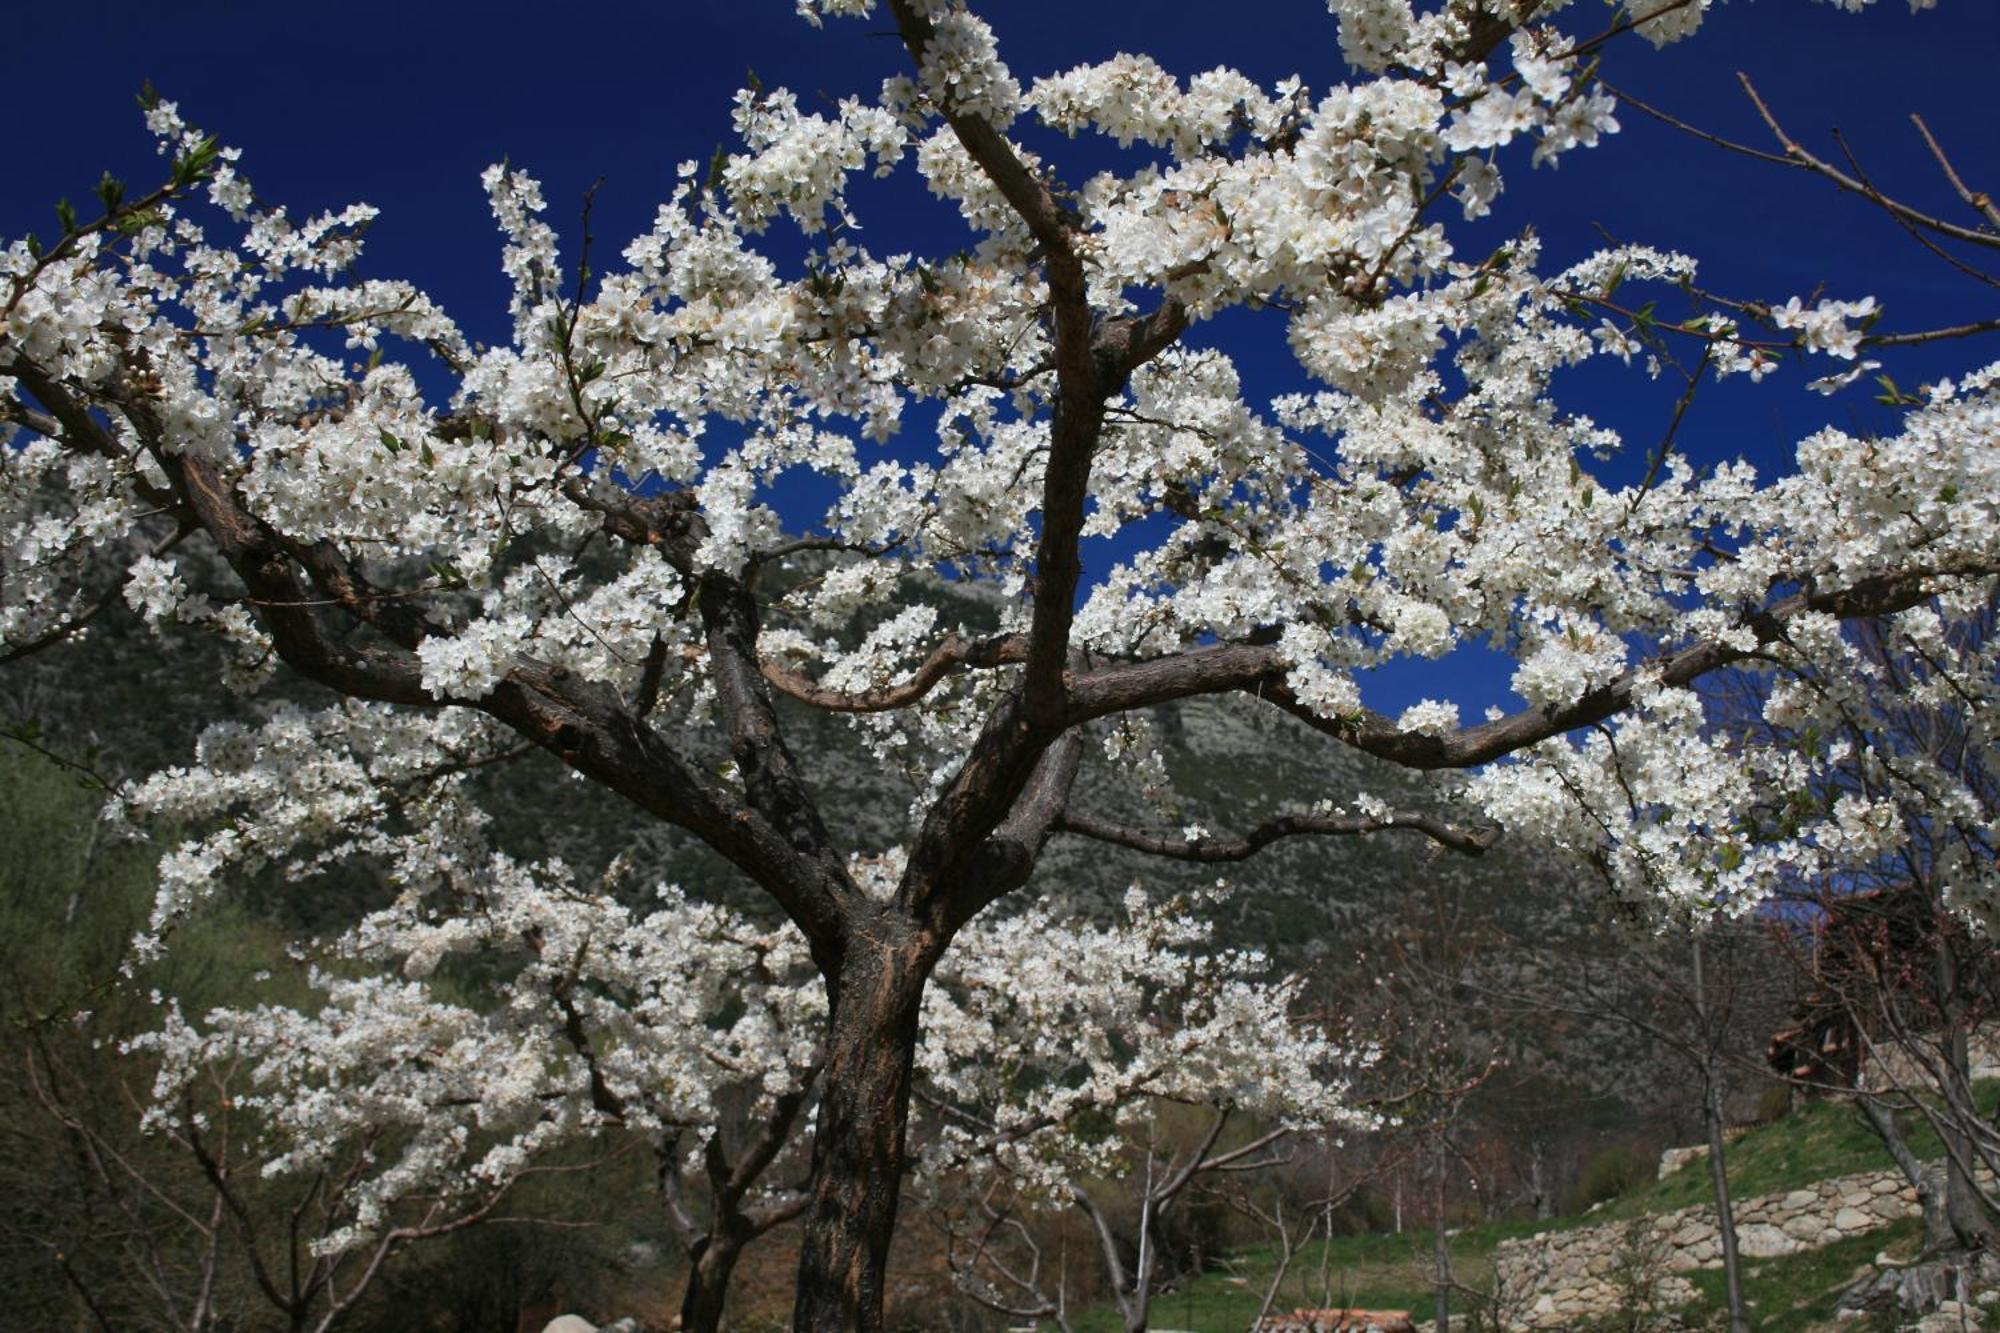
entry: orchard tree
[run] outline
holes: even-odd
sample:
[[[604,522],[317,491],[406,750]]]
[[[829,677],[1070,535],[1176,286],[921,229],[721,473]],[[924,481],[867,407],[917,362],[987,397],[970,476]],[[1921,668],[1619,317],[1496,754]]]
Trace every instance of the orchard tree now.
[[[1072,1208],[1088,1223],[1106,1285],[1128,1330],[1145,1330],[1153,1301],[1173,1275],[1168,1224],[1173,1211],[1218,1178],[1280,1165],[1283,1143],[1295,1133],[1365,1130],[1381,1122],[1350,1105],[1349,1078],[1375,1062],[1373,1047],[1349,1048],[1295,1013],[1301,978],[1269,979],[1269,961],[1255,951],[1219,947],[1195,900],[1151,904],[1134,889],[1119,919],[1107,926],[1080,925],[1037,907],[993,925],[974,922],[944,959],[926,1005],[917,1097],[929,1122],[922,1156],[949,1262],[961,1292],[1012,1320],[1047,1319],[1070,1329],[1066,1263],[1050,1281],[1033,1225]],[[1193,1119],[1179,1136],[1164,1132],[1168,1117]]]
[[[1831,390],[1865,369],[1864,349],[1982,327],[1882,331],[1869,293],[1708,295],[1689,256],[1628,244],[1546,270],[1533,231],[1461,254],[1452,227],[1492,212],[1507,164],[1556,161],[1617,127],[1600,71],[1636,35],[1665,43],[1698,27],[1706,0],[1633,0],[1600,29],[1558,0],[1332,0],[1350,82],[1264,86],[1225,68],[1182,80],[1131,54],[1022,85],[984,20],[950,0],[803,0],[809,21],[882,13],[902,39],[908,72],[818,112],[776,88],[738,95],[738,148],[697,164],[616,266],[582,246],[563,259],[535,180],[504,163],[485,174],[513,290],[511,339],[479,346],[418,285],[363,274],[364,205],[300,220],[257,196],[231,151],[153,95],[143,100],[169,176],[142,194],[105,179],[93,218],[64,205],[53,242],[13,241],[0,256],[0,406],[13,434],[0,469],[0,652],[10,658],[74,635],[121,597],[170,640],[219,635],[246,689],[281,662],[332,700],[284,728],[215,734],[171,784],[236,813],[163,856],[156,937],[236,871],[333,832],[360,841],[398,821],[410,790],[532,747],[714,849],[790,918],[825,985],[823,1059],[795,1319],[800,1329],[878,1327],[927,978],[978,914],[1026,889],[1050,838],[1086,838],[1161,857],[1228,862],[1284,838],[1408,834],[1476,854],[1503,828],[1593,854],[1625,889],[1714,909],[1874,854],[1894,830],[1851,802],[1756,837],[1743,816],[1761,790],[1810,786],[1816,754],[1728,743],[1707,726],[1702,677],[1737,663],[1848,680],[1842,623],[1856,616],[1963,618],[1999,571],[1996,366],[1904,393],[1901,427],[1882,439],[1825,428],[1799,446],[1798,471],[1766,482],[1740,463],[1699,470],[1665,438],[1635,482],[1612,479],[1613,434],[1551,398],[1554,376],[1591,356],[1693,366],[1686,379],[1767,372],[1781,354],[1824,358]],[[1405,809],[1358,791],[1301,792],[1295,809],[1229,829],[1128,826],[1072,800],[1085,759],[1157,779],[1140,724],[1154,711],[1224,694],[1287,716],[1321,742],[1417,770],[1471,774],[1441,807]],[[840,791],[817,786],[794,741],[811,711],[839,714],[920,794],[894,847],[849,847]],[[1389,718],[1364,705],[1356,673],[1465,646],[1510,656],[1518,709],[1475,722],[1435,699]],[[863,177],[909,164],[963,222],[957,253],[876,255],[862,245]],[[1242,308],[1279,322],[1316,391],[1251,403],[1229,356],[1188,339],[1199,322]],[[1843,181],[1955,260],[2000,245],[1989,197],[1966,185],[1963,224],[1907,207],[1789,140],[1775,159]],[[313,763],[310,733],[355,724],[373,734],[362,758]],[[838,486],[825,513],[800,513],[786,475],[808,469]],[[1992,894],[1991,863],[1956,869],[1956,900]],[[1117,145],[1078,152],[1058,138],[1088,132]]]
[[[682,1328],[721,1328],[732,1275],[747,1245],[803,1211],[810,1197],[794,1178],[817,1094],[824,1001],[795,932],[761,930],[738,913],[661,888],[649,910],[634,911],[558,862],[524,865],[489,849],[482,821],[452,780],[412,813],[389,864],[404,893],[304,959],[318,1001],[217,1007],[193,1022],[171,1009],[164,1026],[127,1044],[158,1059],[155,1126],[200,1160],[264,1287],[298,1327],[335,1327],[398,1250],[485,1219],[523,1179],[589,1164],[551,1165],[559,1150],[587,1143],[600,1158],[645,1143],[658,1157],[664,1211],[687,1249]],[[1209,1133],[1166,1179],[1146,1181],[1134,1283],[1141,1321],[1158,1256],[1148,1257],[1148,1230],[1197,1176],[1248,1162],[1295,1128],[1362,1125],[1346,1103],[1346,1073],[1368,1060],[1294,1017],[1299,979],[1273,979],[1261,954],[1217,947],[1190,902],[1151,902],[1135,890],[1117,920],[1098,925],[1043,910],[969,924],[937,968],[918,1060],[929,1193],[960,1204],[965,1181],[998,1180],[1089,1212],[1116,1269],[1119,1239],[1078,1173],[1115,1177],[1128,1151],[1123,1136],[1159,1100],[1213,1108]],[[225,1167],[304,1185],[326,1221],[285,1265],[264,1261],[251,1213]],[[196,809],[167,799],[180,780],[166,776],[134,793],[133,803],[188,819]],[[1238,1113],[1264,1117],[1250,1143],[1217,1144]],[[339,756],[343,738],[322,734],[319,752]],[[354,849],[313,847],[314,861]]]
[[[1953,621],[1914,614],[1859,626],[1848,638],[1845,674],[1797,674],[1743,724],[1797,747],[1825,751],[1835,763],[1827,783],[1770,793],[1757,823],[1780,837],[1806,807],[1845,812],[1848,824],[1867,827],[1876,859],[1847,873],[1799,886],[1797,897],[1809,927],[1791,942],[1801,995],[1794,1015],[1801,1023],[1772,1041],[1772,1063],[1798,1084],[1852,1094],[1923,1204],[1929,1249],[1975,1251],[1991,1246],[2000,1200],[1987,1182],[2000,1155],[2000,1131],[1974,1095],[1975,1050],[1992,1017],[1999,977],[1990,904],[1972,901],[1982,920],[1966,921],[1965,886],[2000,856],[2000,749],[1995,743],[1992,700],[2000,685],[2000,589],[1979,613]],[[1942,1168],[1920,1162],[1896,1121],[1903,1112],[1936,1133],[1946,1152]]]

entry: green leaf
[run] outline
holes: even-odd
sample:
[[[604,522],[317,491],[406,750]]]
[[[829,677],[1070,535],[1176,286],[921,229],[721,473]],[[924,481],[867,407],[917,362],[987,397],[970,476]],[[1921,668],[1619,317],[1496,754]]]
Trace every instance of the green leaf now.
[[[176,160],[174,166],[174,185],[178,188],[184,188],[200,182],[211,174],[219,153],[219,145],[215,135],[208,135]]]
[[[163,220],[157,210],[144,211],[126,214],[119,217],[115,224],[118,231],[125,236],[135,236],[149,227],[157,224]]]
[[[428,467],[435,467],[437,459],[427,439],[421,443],[419,449],[419,455],[422,462]]]
[[[23,239],[27,249],[32,257],[39,259],[44,252],[42,244],[34,233],[28,233]]]
[[[137,95],[137,101],[142,110],[149,112],[157,107],[161,99],[149,78],[143,81],[142,86]]]
[[[403,441],[385,427],[378,427],[378,439],[391,455],[398,454],[405,447]]]
[[[67,198],[62,198],[55,204],[55,211],[64,234],[73,233],[77,228],[77,213]]]
[[[115,213],[124,198],[124,184],[105,170],[94,191],[107,213]]]

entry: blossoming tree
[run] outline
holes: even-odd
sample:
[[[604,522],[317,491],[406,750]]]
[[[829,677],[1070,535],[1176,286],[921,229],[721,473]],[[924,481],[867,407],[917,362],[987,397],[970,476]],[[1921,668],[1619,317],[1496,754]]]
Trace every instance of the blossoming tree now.
[[[237,1155],[268,1178],[326,1180],[328,1224],[291,1266],[307,1278],[280,1294],[260,1262],[259,1277],[298,1327],[333,1328],[398,1249],[480,1220],[562,1148],[608,1140],[613,1153],[641,1144],[657,1156],[665,1210],[688,1253],[681,1326],[691,1331],[721,1328],[731,1277],[746,1246],[801,1213],[810,1199],[793,1178],[818,1093],[824,1001],[798,937],[664,888],[642,914],[553,861],[528,866],[493,851],[455,776],[440,779],[398,832],[370,840],[403,890],[393,905],[369,914],[310,961],[315,1003],[219,1008],[192,1022],[170,1007],[164,1026],[129,1043],[159,1060],[154,1123],[210,1165],[216,1115],[237,1121]],[[1099,926],[1039,908],[1005,920],[971,922],[938,965],[916,1069],[929,1123],[923,1169],[950,1196],[947,1177],[1006,1178],[1060,1207],[1072,1201],[1092,1214],[1115,1268],[1113,1229],[1074,1173],[1107,1174],[1124,1144],[1117,1134],[1158,1099],[1216,1108],[1210,1135],[1169,1181],[1148,1182],[1147,1221],[1203,1170],[1241,1163],[1292,1131],[1364,1124],[1346,1104],[1348,1072],[1367,1062],[1295,1015],[1298,979],[1273,979],[1261,954],[1212,948],[1209,929],[1186,902],[1151,902],[1135,890],[1118,920]],[[164,774],[131,793],[135,811],[211,820],[244,792]],[[1270,1126],[1247,1146],[1217,1147],[1223,1125],[1240,1109]],[[367,729],[316,733],[316,752],[350,763]],[[292,844],[286,855],[315,863],[359,849],[340,839]],[[1143,1314],[1151,1276],[1142,1224],[1140,1270],[1120,1297]],[[249,1217],[226,1177],[209,1174],[233,1213]],[[226,1083],[221,1108],[193,1090]]]
[[[1665,42],[1697,27],[1707,0],[1633,0],[1600,32],[1559,0],[1331,0],[1351,82],[1263,86],[1224,68],[1182,82],[1138,55],[1020,84],[984,21],[952,0],[886,0],[912,71],[821,113],[774,89],[738,97],[739,149],[696,166],[614,271],[559,251],[535,182],[505,165],[485,176],[513,285],[511,340],[476,346],[417,285],[360,275],[365,205],[301,221],[257,198],[230,151],[148,98],[170,179],[138,198],[107,178],[96,219],[65,209],[53,244],[11,243],[0,258],[0,406],[13,434],[0,475],[0,651],[11,657],[72,635],[121,596],[168,637],[220,635],[249,689],[279,660],[341,701],[285,729],[220,733],[170,786],[235,792],[243,812],[162,860],[161,931],[234,868],[331,829],[365,840],[411,785],[534,747],[717,851],[788,915],[826,986],[824,1061],[795,1318],[802,1329],[877,1325],[926,981],[955,936],[980,912],[1029,885],[1048,839],[1082,837],[1164,857],[1227,862],[1281,839],[1403,832],[1476,854],[1503,828],[1591,853],[1627,888],[1700,905],[1750,901],[1776,880],[1874,856],[1894,823],[1851,801],[1765,838],[1739,816],[1762,788],[1806,785],[1819,755],[1737,742],[1706,727],[1699,679],[1732,663],[1839,675],[1848,617],[1966,614],[1998,571],[1995,366],[1924,389],[1891,439],[1822,430],[1800,445],[1798,471],[1767,483],[1742,464],[1701,472],[1666,445],[1632,484],[1604,478],[1615,436],[1551,400],[1551,377],[1581,359],[1686,344],[1705,373],[1761,375],[1781,350],[1828,358],[1838,384],[1879,334],[1870,298],[1710,300],[1685,256],[1627,245],[1545,273],[1531,232],[1481,260],[1454,249],[1452,224],[1490,213],[1513,155],[1546,163],[1616,127],[1598,70],[1627,32]],[[1070,799],[1084,763],[1148,763],[1120,719],[1224,693],[1285,714],[1337,745],[1418,770],[1471,773],[1457,816],[1328,791],[1260,824],[1224,832],[1120,825]],[[848,847],[837,805],[792,746],[801,709],[844,715],[919,792],[897,847]],[[1391,719],[1363,705],[1356,672],[1472,643],[1512,655],[1518,710],[1476,722],[1433,700]],[[857,177],[908,163],[964,222],[958,254],[878,256],[856,243]],[[1252,404],[1228,356],[1186,341],[1196,323],[1239,306],[1267,311],[1320,391]],[[1937,245],[1993,247],[1999,220],[1971,189],[1972,222],[1897,214]],[[1120,164],[1077,177],[1049,131],[1115,140]],[[1685,288],[1697,313],[1667,324],[1620,293],[1650,283]],[[805,468],[839,484],[825,513],[799,514],[783,480]],[[367,728],[364,754],[314,763],[314,728]],[[977,581],[1006,594],[996,618],[975,616],[955,588]],[[808,20],[875,13],[872,0],[803,0]],[[807,237],[802,261],[762,242],[782,218]],[[1956,894],[1990,894],[1995,867],[1966,865]],[[229,571],[210,580],[182,552],[205,546]]]
[[[1335,1133],[1379,1127],[1382,1118],[1354,1107],[1348,1077],[1375,1062],[1375,1048],[1343,1046],[1319,1025],[1295,1015],[1300,977],[1272,984],[1268,960],[1253,951],[1215,947],[1209,925],[1189,913],[1195,903],[1151,904],[1134,892],[1121,919],[1106,928],[1078,925],[1037,907],[997,923],[974,922],[944,959],[925,1009],[918,1096],[931,1120],[923,1157],[933,1185],[947,1179],[959,1188],[929,1190],[957,1285],[972,1300],[1014,1320],[1049,1320],[1069,1330],[1068,1294],[1045,1275],[1029,1220],[1072,1207],[1090,1222],[1107,1286],[1128,1329],[1144,1330],[1162,1280],[1165,1219],[1196,1185],[1283,1162],[1281,1144],[1296,1132]],[[1167,1105],[1191,1109],[1201,1123],[1182,1143],[1160,1133],[1160,1113]],[[1136,1216],[1136,1236],[1117,1234],[1114,1200]],[[1223,1136],[1240,1115],[1249,1129],[1235,1140]]]

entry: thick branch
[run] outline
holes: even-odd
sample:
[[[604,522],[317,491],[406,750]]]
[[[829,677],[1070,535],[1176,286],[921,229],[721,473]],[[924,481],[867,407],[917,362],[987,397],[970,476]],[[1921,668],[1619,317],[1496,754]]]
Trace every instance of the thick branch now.
[[[1047,277],[1058,388],[1043,483],[1041,529],[1037,545],[1033,612],[1022,697],[1028,720],[1046,731],[1045,743],[1061,730],[1062,672],[1068,656],[1070,626],[1081,569],[1078,551],[1091,462],[1101,432],[1104,399],[1124,381],[1125,366],[1107,366],[1098,356],[1083,264],[1072,241],[1078,224],[1046,180],[1028,168],[1002,133],[981,117],[946,106],[938,108],[971,159],[1003,195],[1037,243]],[[912,0],[890,0],[899,33],[920,70],[936,30]],[[1001,810],[1011,803],[1012,791],[999,793]]]
[[[1034,237],[1051,257],[1062,256],[1075,263],[1071,239],[1076,223],[1048,185],[1024,164],[1005,137],[984,119],[941,105],[939,109],[966,151],[1000,191]],[[936,29],[913,0],[891,0],[890,6],[901,37],[914,62],[920,70]]]
[[[36,432],[57,440],[76,452],[90,453],[131,468],[133,459],[111,434],[90,412],[87,405],[18,352],[4,370],[19,380],[52,415],[37,414],[25,404],[13,403],[7,417],[21,422]],[[174,496],[134,475],[131,485],[151,503],[166,506],[173,504]]]
[[[328,634],[274,531],[239,506],[232,491],[211,462],[191,454],[162,454],[177,488],[194,517],[247,588],[281,658],[304,675],[348,696],[418,707],[436,707],[440,703],[424,687],[416,663],[406,655],[372,647],[353,647]]]
[[[736,1162],[719,1177],[710,1174],[719,1196],[733,1209],[747,1191],[791,1141],[793,1126],[816,1092],[821,1065],[815,1062],[802,1076],[799,1085],[776,1099],[770,1112],[757,1127],[754,1137],[743,1149]],[[799,1196],[796,1207],[784,1213],[785,1218],[796,1214],[811,1196],[804,1194]],[[777,1218],[766,1225],[775,1225]]]
[[[738,580],[712,573],[699,584],[696,600],[707,634],[711,675],[747,800],[816,872],[816,892],[835,905],[857,892],[847,874],[841,856],[784,739],[769,690],[757,662],[758,616],[754,599]]]
[[[1737,648],[1716,640],[1695,643],[1627,673],[1562,708],[1533,707],[1493,721],[1439,735],[1402,730],[1388,717],[1368,711],[1332,719],[1320,717],[1298,699],[1285,682],[1286,666],[1276,647],[1238,645],[1201,649],[1145,662],[1110,666],[1076,676],[1069,691],[1072,723],[1190,696],[1235,690],[1253,693],[1292,713],[1306,724],[1364,752],[1408,767],[1427,770],[1478,766],[1560,734],[1606,720],[1630,707],[1634,687],[1644,673],[1668,687],[1681,687],[1783,639],[1788,621],[1808,611],[1848,619],[1889,615],[1919,605],[1933,595],[1932,580],[1949,577],[1989,577],[2000,572],[2000,562],[1965,567],[1877,575],[1838,591],[1801,591],[1743,617],[1740,623],[1754,634],[1756,648]]]
[[[936,916],[934,926],[946,939],[991,902],[1027,882],[1048,838],[1058,829],[1080,766],[1083,746],[1082,728],[1074,728],[1042,753],[1009,814],[977,850],[965,872],[929,886],[928,904]],[[905,880],[906,890],[915,886]]]
[[[1468,855],[1481,855],[1497,841],[1501,830],[1491,826],[1467,828],[1449,823],[1426,814],[1397,811],[1374,817],[1359,815],[1290,815],[1271,820],[1236,838],[1192,837],[1111,824],[1091,816],[1071,813],[1061,817],[1054,831],[1077,835],[1154,855],[1199,862],[1229,862],[1245,860],[1280,839],[1298,836],[1359,836],[1387,830],[1407,830],[1421,833],[1444,846]]]
[[[837,946],[843,916],[825,859],[801,851],[782,828],[700,774],[654,728],[633,712],[609,685],[577,678],[565,670],[523,661],[478,706],[562,761],[656,816],[691,831],[771,893],[813,944],[816,957]]]
[[[563,483],[563,494],[579,507],[601,515],[605,530],[630,544],[657,547],[676,571],[686,578],[692,577],[693,556],[702,538],[701,521],[694,495],[680,490],[652,496],[641,496],[618,492],[607,494],[602,487],[594,489],[585,479],[572,477]]]

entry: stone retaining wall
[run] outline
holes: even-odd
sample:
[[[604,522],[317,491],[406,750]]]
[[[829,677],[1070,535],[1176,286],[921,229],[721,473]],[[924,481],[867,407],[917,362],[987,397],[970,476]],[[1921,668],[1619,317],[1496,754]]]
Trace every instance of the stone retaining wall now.
[[[1657,1305],[1668,1308],[1694,1299],[1695,1289],[1679,1272],[1721,1266],[1719,1230],[1713,1207],[1691,1207],[1666,1214],[1501,1242],[1493,1257],[1502,1308],[1510,1327],[1525,1329],[1560,1328],[1578,1320],[1615,1313],[1638,1293],[1646,1291]],[[1915,1193],[1896,1170],[1836,1177],[1798,1190],[1735,1201],[1739,1251],[1747,1259],[1769,1258],[1816,1248],[1920,1214]]]

